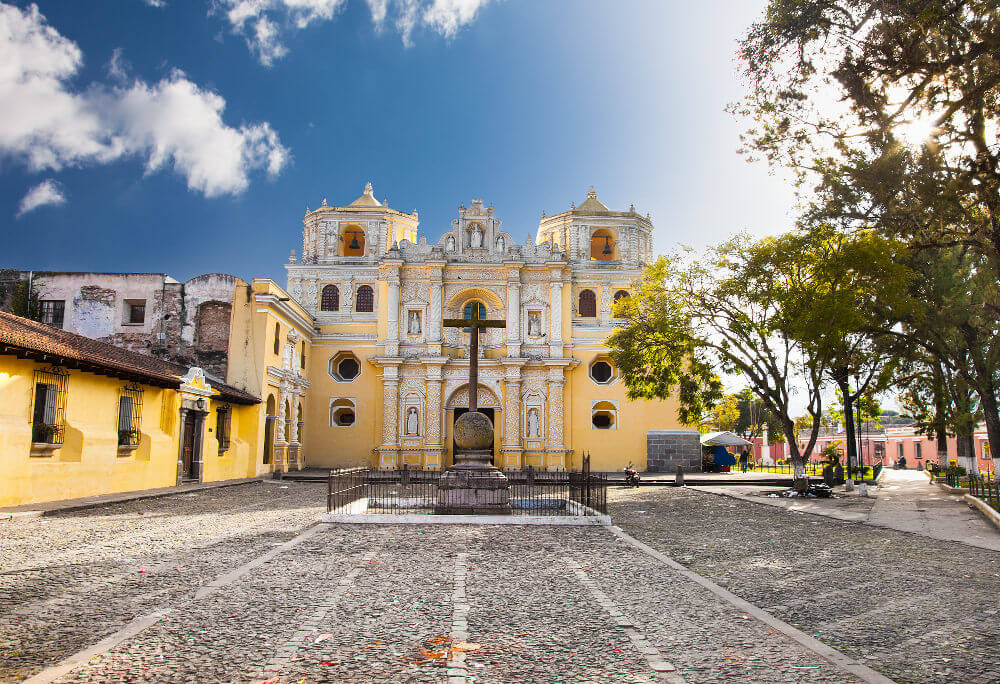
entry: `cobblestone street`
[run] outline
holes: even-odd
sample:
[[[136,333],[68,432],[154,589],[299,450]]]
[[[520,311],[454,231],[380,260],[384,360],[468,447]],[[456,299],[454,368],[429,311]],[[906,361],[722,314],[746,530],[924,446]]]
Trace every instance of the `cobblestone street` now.
[[[268,483],[213,490],[46,517],[3,522],[0,609],[0,675],[6,681],[149,681],[285,682],[318,681],[509,682],[514,681],[701,681],[850,682],[855,678],[625,543],[605,528],[425,526],[313,526],[322,502],[323,485]]]
[[[1000,552],[857,523],[804,514],[699,491],[693,488],[643,488],[636,490],[615,490],[610,512],[615,523],[643,541],[754,604],[899,682],[932,682],[995,683],[1000,681],[1000,664],[996,656],[1000,633]]]

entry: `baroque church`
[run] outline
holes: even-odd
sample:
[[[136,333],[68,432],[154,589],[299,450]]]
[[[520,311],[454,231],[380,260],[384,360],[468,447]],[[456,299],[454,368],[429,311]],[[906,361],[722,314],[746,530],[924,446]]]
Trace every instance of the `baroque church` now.
[[[359,198],[340,207],[323,204],[303,217],[300,259],[292,252],[285,288],[268,279],[206,274],[181,282],[163,274],[0,270],[0,469],[0,506],[201,482],[251,478],[310,467],[447,468],[453,461],[453,425],[469,407],[470,331],[461,321],[484,318],[499,326],[479,330],[478,406],[495,424],[494,465],[503,468],[579,469],[586,453],[594,470],[619,470],[630,462],[639,470],[697,469],[701,463],[697,432],[680,429],[676,401],[631,401],[604,342],[615,328],[614,301],[628,296],[652,252],[652,225],[648,215],[607,208],[592,189],[581,204],[540,220],[535,238],[519,245],[491,206],[478,199],[460,207],[450,227],[434,244],[418,237],[419,217],[379,203],[369,183]]]
[[[314,320],[303,447],[310,465],[337,466],[367,463],[383,467],[445,468],[453,459],[452,425],[468,407],[469,329],[443,326],[444,319],[479,317],[505,321],[506,327],[484,330],[480,339],[479,406],[495,422],[495,464],[500,467],[574,468],[588,452],[596,469],[621,469],[629,460],[645,467],[648,430],[679,428],[674,402],[630,401],[604,342],[615,326],[613,302],[629,293],[652,254],[652,222],[632,207],[623,211],[608,209],[591,188],[583,202],[553,216],[542,215],[535,239],[518,245],[494,209],[478,199],[460,207],[449,229],[434,244],[418,238],[419,214],[398,211],[377,200],[370,182],[359,197],[345,206],[323,206],[304,215],[300,260],[293,253],[287,268],[287,292]]]

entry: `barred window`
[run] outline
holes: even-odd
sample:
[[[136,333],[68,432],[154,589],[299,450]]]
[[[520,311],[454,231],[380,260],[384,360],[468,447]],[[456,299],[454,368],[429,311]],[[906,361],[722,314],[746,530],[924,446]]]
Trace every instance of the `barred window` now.
[[[363,285],[358,288],[357,295],[357,312],[374,312],[373,291],[371,287],[367,285]]]
[[[141,435],[142,389],[136,384],[124,386],[120,391],[119,402],[118,431],[118,446],[123,447],[137,447],[140,443]]]
[[[321,298],[321,310],[326,311],[339,311],[339,291],[336,285],[327,285],[323,288]]]
[[[276,355],[280,354],[280,324],[276,323],[275,326],[274,338],[273,349],[273,353]]]
[[[32,395],[32,405],[29,412],[32,426],[32,443],[63,444],[65,425],[66,387],[68,371],[53,368],[46,370],[36,370],[34,374],[34,391]]]
[[[591,290],[587,289],[580,292],[579,299],[579,313],[580,317],[596,317],[596,300],[595,293]]]
[[[40,308],[40,318],[41,322],[57,328],[63,328],[64,321],[65,303],[63,300],[43,300],[39,302]]]
[[[218,442],[220,455],[227,451],[230,447],[231,433],[231,421],[232,409],[230,405],[222,405],[217,408],[217,414],[216,437]]]

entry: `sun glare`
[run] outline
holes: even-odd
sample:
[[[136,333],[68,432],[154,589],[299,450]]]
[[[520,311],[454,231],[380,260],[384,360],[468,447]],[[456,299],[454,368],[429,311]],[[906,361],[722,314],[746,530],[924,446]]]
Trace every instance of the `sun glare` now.
[[[931,116],[927,116],[904,122],[895,128],[900,140],[911,147],[919,147],[928,143],[935,129],[934,120]]]

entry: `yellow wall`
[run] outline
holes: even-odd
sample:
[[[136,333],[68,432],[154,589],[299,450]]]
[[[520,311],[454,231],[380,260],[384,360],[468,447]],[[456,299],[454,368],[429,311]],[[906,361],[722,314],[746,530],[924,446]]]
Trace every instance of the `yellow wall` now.
[[[181,397],[176,390],[143,385],[139,447],[122,456],[118,450],[118,412],[120,392],[126,381],[78,370],[70,370],[66,381],[64,444],[49,456],[31,456],[31,402],[34,390],[34,371],[50,365],[0,355],[0,473],[0,507],[172,486],[176,484],[179,443]],[[216,433],[217,401],[212,400],[203,435],[203,481],[234,479],[256,475],[250,455],[258,449],[256,441],[257,406],[233,405],[230,450],[220,458]]]
[[[319,467],[342,467],[373,464],[372,449],[381,442],[382,411],[382,387],[379,369],[366,360],[376,352],[375,348],[331,346],[316,342],[313,346],[312,360],[307,360],[311,385],[308,392],[309,404],[305,407],[304,442],[308,447],[308,465]],[[362,373],[351,382],[339,382],[328,373],[329,360],[342,351],[352,351],[359,361]],[[356,423],[349,427],[330,426],[329,409],[331,398],[354,398],[356,407]]]
[[[106,493],[169,486],[175,484],[177,468],[177,418],[164,430],[161,419],[162,400],[165,395],[172,396],[174,391],[145,386],[142,396],[141,440],[138,449],[125,456],[118,456],[118,411],[120,391],[126,381],[79,371],[70,371],[67,381],[64,445],[49,456],[30,456],[31,432],[30,410],[35,368],[49,366],[9,356],[0,356],[0,470],[5,475],[0,481],[0,506],[89,496]]]

